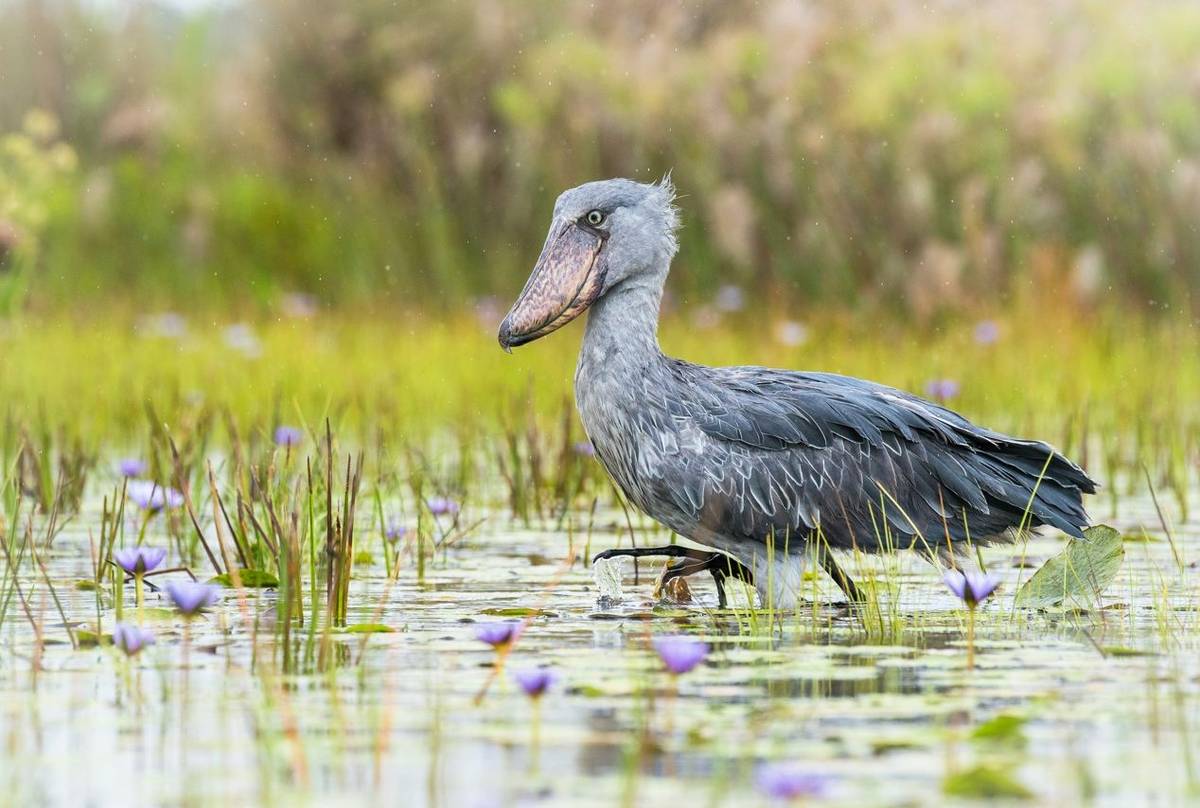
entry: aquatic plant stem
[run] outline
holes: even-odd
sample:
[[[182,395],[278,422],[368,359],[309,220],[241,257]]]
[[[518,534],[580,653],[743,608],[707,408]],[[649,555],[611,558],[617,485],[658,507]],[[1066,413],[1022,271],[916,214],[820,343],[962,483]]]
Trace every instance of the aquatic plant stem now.
[[[501,646],[496,646],[492,670],[479,691],[473,699],[473,704],[478,707],[481,704],[492,684],[503,672],[506,659],[512,648],[515,643],[515,639],[513,641]],[[527,620],[526,625],[530,622]]]
[[[968,671],[973,670],[974,666],[974,648],[975,626],[976,607],[972,604],[968,609],[967,640],[967,661],[966,666]]]
[[[534,697],[532,701],[531,743],[530,747],[531,763],[531,775],[536,776],[539,772],[540,767],[541,707],[541,697]]]

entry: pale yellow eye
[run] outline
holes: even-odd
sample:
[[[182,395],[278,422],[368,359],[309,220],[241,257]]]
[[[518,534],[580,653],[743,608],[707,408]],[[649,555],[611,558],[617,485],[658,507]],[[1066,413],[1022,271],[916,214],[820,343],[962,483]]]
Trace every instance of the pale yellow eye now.
[[[586,216],[586,221],[593,226],[600,226],[605,220],[605,214],[599,210],[591,210]]]

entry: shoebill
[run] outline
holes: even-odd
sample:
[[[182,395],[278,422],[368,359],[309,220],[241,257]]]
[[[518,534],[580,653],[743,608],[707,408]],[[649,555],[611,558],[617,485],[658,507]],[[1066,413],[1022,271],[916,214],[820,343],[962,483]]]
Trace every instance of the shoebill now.
[[[851,601],[863,600],[863,593],[839,566],[830,550],[883,551],[911,547],[933,559],[958,554],[970,543],[984,544],[1011,538],[1019,527],[1051,526],[1077,538],[1089,523],[1081,499],[1096,488],[1086,473],[1045,443],[1016,438],[977,426],[949,409],[898,389],[847,376],[750,366],[708,367],[673,358],[661,352],[656,332],[664,284],[677,249],[678,216],[669,179],[653,185],[617,179],[585,183],[558,196],[546,241],[527,283],[498,330],[504,350],[529,343],[588,313],[574,381],[579,415],[600,461],[627,498],[648,515],[706,550],[677,546],[609,550],[597,556],[671,556],[663,581],[704,571],[714,575],[723,606],[725,579],[732,576],[756,585],[761,602],[785,608],[798,602],[806,553],[811,553]]]

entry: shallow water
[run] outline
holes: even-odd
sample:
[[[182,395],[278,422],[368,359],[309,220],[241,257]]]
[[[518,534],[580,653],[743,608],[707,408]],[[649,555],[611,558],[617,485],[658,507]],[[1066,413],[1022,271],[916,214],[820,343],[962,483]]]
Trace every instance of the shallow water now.
[[[152,619],[159,643],[128,663],[113,648],[72,649],[49,591],[25,566],[21,580],[30,615],[14,601],[3,624],[0,669],[0,772],[5,804],[75,805],[296,803],[438,805],[741,805],[770,803],[755,787],[755,774],[766,761],[791,761],[828,776],[828,804],[927,805],[941,801],[946,778],[981,764],[1003,772],[1041,804],[1176,805],[1200,799],[1200,698],[1195,562],[1200,559],[1200,525],[1171,513],[1182,574],[1150,500],[1125,499],[1113,524],[1129,535],[1147,531],[1154,540],[1127,543],[1125,564],[1098,611],[1041,613],[1012,609],[1013,593],[1036,566],[1065,546],[1061,536],[1039,537],[1023,547],[990,548],[984,559],[1006,582],[978,616],[976,669],[965,669],[965,617],[933,568],[908,555],[849,562],[859,577],[877,575],[896,588],[883,617],[860,617],[834,604],[840,597],[829,581],[814,582],[814,602],[796,613],[773,616],[747,608],[747,594],[734,585],[733,609],[718,611],[711,582],[693,578],[691,603],[660,603],[651,596],[657,568],[643,560],[636,582],[629,561],[601,593],[581,559],[566,567],[571,545],[582,556],[581,536],[554,529],[516,529],[505,513],[463,514],[482,525],[430,563],[421,583],[408,560],[395,583],[387,581],[378,538],[366,539],[377,563],[355,566],[349,623],[383,623],[392,633],[332,635],[328,670],[283,675],[272,630],[274,593],[226,594],[222,604],[191,627],[185,667],[182,623]],[[497,657],[473,635],[475,622],[536,610],[505,666],[508,670],[548,664],[562,675],[534,719],[534,707],[504,672],[476,702]],[[91,573],[89,541],[100,514],[92,505],[58,537],[44,563],[70,621],[95,621],[95,595],[73,586]],[[648,647],[652,634],[695,633],[713,646],[706,664],[672,682]],[[628,540],[619,513],[599,515],[591,553]],[[982,739],[997,716],[1015,716],[1017,728],[996,740]],[[46,641],[37,667],[35,623]],[[163,541],[155,520],[147,542]]]

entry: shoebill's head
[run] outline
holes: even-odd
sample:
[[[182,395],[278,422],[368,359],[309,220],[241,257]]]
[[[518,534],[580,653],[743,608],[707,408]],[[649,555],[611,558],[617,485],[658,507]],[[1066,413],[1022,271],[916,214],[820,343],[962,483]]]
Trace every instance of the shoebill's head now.
[[[668,177],[653,185],[620,179],[591,182],[566,191],[558,197],[546,242],[524,289],[500,326],[498,340],[506,351],[550,333],[579,316],[598,299],[620,285],[640,281],[662,283],[677,246],[674,232],[679,221],[673,204],[674,189]]]

